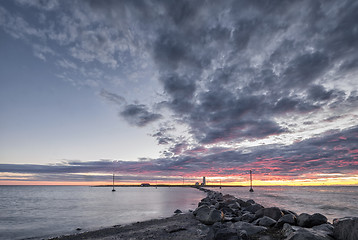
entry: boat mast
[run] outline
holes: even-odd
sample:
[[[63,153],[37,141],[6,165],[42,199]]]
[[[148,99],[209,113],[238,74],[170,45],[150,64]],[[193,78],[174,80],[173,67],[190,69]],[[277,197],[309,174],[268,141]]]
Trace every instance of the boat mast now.
[[[253,188],[252,187],[252,172],[250,169],[250,190],[248,191],[253,192],[254,192]]]

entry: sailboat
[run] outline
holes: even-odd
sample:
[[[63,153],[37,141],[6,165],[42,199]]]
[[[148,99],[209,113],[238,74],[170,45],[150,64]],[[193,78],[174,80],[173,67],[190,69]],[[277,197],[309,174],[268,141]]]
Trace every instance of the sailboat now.
[[[250,169],[250,190],[248,191],[253,192],[254,192],[253,188],[252,187],[252,172]]]
[[[113,186],[112,184],[113,187],[112,192],[116,191],[114,188],[114,172],[113,174]]]

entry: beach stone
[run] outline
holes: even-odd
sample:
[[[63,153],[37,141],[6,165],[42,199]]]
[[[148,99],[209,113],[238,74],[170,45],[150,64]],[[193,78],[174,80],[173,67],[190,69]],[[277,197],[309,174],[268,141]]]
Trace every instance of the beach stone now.
[[[262,205],[258,204],[254,203],[256,204],[253,204],[249,206],[244,209],[246,211],[248,211],[254,214],[259,210],[264,208]]]
[[[206,212],[207,210],[208,214],[210,212],[210,208],[206,205],[202,205],[200,206],[194,210],[193,214],[194,214],[195,217],[198,213]]]
[[[290,234],[285,240],[332,240],[334,239],[325,232],[317,230],[317,231],[313,229],[309,228],[305,228],[299,227],[300,228]]]
[[[241,221],[247,222],[251,222],[255,219],[255,215],[251,213],[246,213],[244,214],[240,217],[239,217]]]
[[[358,238],[358,217],[347,217],[343,218],[335,219],[333,221],[334,231],[333,229],[334,237],[338,240],[357,240]]]
[[[234,223],[234,226],[238,233],[239,236],[239,232],[244,231],[246,231],[246,234],[249,236],[251,236],[255,234],[260,233],[267,230],[267,228],[262,226],[256,226],[253,224],[245,222],[239,221],[241,222],[238,222]]]
[[[328,235],[333,236],[335,235],[333,234],[334,226],[332,224],[326,223],[327,224],[323,224],[316,226],[315,226],[311,228],[317,231],[322,231],[327,233]]]
[[[196,218],[201,222],[205,224],[210,225],[214,224],[216,222],[221,221],[224,219],[224,215],[222,211],[215,209],[210,209],[210,208],[206,206],[201,206],[203,207],[199,207],[198,211],[196,213]]]
[[[247,207],[251,205],[251,203],[244,201],[240,199],[237,199],[237,201],[240,205],[242,209],[243,208]]]
[[[285,214],[283,215],[292,214],[297,218],[298,216],[298,214],[293,211],[289,210],[281,209],[281,211]]]
[[[310,215],[306,213],[303,213],[299,215],[297,221],[298,221],[298,225],[302,227],[306,227],[311,228],[311,227],[327,223],[327,218],[323,215],[319,213],[316,213],[312,215]]]
[[[236,229],[232,228],[220,228],[215,232],[214,237],[215,240],[224,240],[228,239],[233,240],[239,240]]]
[[[183,212],[182,211],[178,209],[174,211],[175,214],[179,214]]]
[[[265,208],[258,210],[255,214],[255,219],[260,218],[264,216],[267,216],[277,221],[283,216],[283,214],[281,210],[279,208],[275,207],[271,207],[269,208]]]
[[[258,221],[257,224],[257,225],[267,227],[271,227],[275,225],[276,224],[276,220],[273,219],[269,217],[265,216],[256,220]]]
[[[319,213],[315,213],[309,217],[308,226],[309,227],[311,227],[327,223],[327,218],[323,215]]]
[[[251,199],[250,199],[246,201],[246,203],[255,204],[255,201]]]
[[[239,209],[237,210],[241,209],[240,204],[236,201],[234,203],[227,205],[232,209],[236,209],[234,210]]]
[[[282,228],[281,232],[283,236],[287,237],[292,234],[292,233],[296,231],[300,228],[302,227],[294,226],[289,225],[291,224],[285,223]]]
[[[291,225],[296,225],[297,220],[295,215],[291,214],[286,214],[277,221],[276,227],[279,228],[283,227],[284,224],[287,223]]]
[[[297,224],[302,227],[304,227],[308,225],[308,223],[310,215],[306,213],[301,213],[297,218]]]

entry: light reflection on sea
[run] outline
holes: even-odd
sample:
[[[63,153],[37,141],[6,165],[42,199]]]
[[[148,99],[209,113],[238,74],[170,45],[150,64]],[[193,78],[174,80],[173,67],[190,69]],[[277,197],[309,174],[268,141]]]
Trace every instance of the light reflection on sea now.
[[[192,188],[172,188],[165,187],[156,189],[153,187],[128,187],[116,188],[116,192],[111,192],[111,188],[101,187],[35,186],[0,186],[0,239],[21,239],[25,238],[38,239],[45,237],[76,233],[76,228],[80,228],[85,231],[121,224],[125,224],[157,218],[170,217],[177,208],[183,211],[196,208],[198,202],[207,195],[202,192]]]

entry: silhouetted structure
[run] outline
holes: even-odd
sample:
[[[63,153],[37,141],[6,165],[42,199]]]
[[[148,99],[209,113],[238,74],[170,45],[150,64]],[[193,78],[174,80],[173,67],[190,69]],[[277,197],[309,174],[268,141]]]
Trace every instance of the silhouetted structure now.
[[[151,185],[148,183],[143,183],[142,182],[141,187],[149,187]]]
[[[113,174],[113,182],[112,186],[113,186],[112,192],[116,191],[114,188],[114,172]]]
[[[203,180],[203,181],[201,185],[204,186],[206,185],[206,177],[204,175]]]
[[[253,192],[254,192],[253,188],[252,187],[252,172],[250,169],[250,190],[248,191]]]

